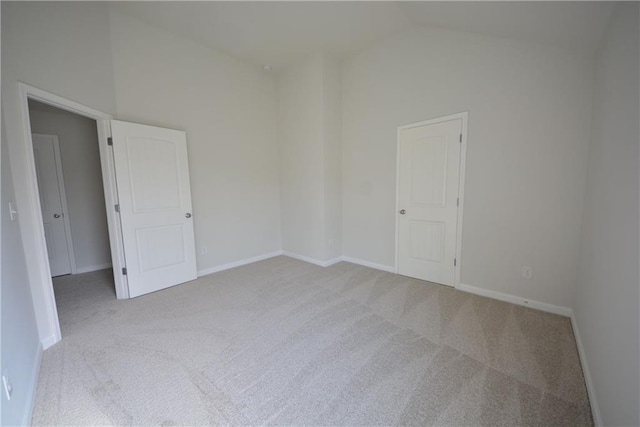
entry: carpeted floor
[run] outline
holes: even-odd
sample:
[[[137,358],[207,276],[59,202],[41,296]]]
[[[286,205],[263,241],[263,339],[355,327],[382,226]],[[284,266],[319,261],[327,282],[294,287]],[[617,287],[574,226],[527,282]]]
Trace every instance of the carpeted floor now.
[[[260,425],[592,425],[590,409],[570,321],[566,318],[347,263],[323,268],[282,256],[200,278],[195,281],[131,300],[116,301],[109,270],[56,279],[54,284],[64,340],[44,352],[32,424],[71,425],[198,425],[211,424]]]

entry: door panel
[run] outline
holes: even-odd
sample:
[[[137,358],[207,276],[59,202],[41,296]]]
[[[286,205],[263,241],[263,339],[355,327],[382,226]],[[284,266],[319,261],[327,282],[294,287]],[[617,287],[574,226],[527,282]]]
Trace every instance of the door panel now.
[[[409,256],[414,259],[426,261],[442,262],[445,256],[444,251],[444,241],[446,225],[444,222],[426,221],[411,220],[410,223],[409,235],[410,243],[410,251]]]
[[[183,263],[185,260],[184,241],[183,237],[185,233],[184,225],[170,225],[168,226],[142,228],[136,229],[136,244],[140,260],[140,269],[142,273],[159,268],[169,267]]]
[[[122,230],[130,298],[193,280],[197,277],[195,257],[195,249],[186,140],[186,134],[180,131],[112,120],[111,126]]]
[[[37,177],[44,231],[51,273],[53,277],[72,273],[69,235],[67,214],[64,201],[64,190],[58,138],[53,135],[32,134],[34,153],[34,160]]]
[[[180,177],[178,173],[179,168],[177,164],[178,158],[175,144],[169,141],[154,138],[140,137],[132,137],[127,140],[128,160],[128,169],[131,180],[130,184],[133,204],[133,211],[137,213],[159,211],[166,209],[180,209]],[[150,158],[154,159],[153,163],[149,162]]]
[[[444,207],[446,199],[446,177],[447,152],[448,147],[446,138],[440,137],[434,137],[432,138],[419,138],[413,141],[411,145],[411,177],[410,181],[411,189],[411,206],[435,206]]]
[[[404,129],[400,133],[399,189],[398,238],[398,270],[400,274],[442,284],[453,286],[454,282],[458,207],[457,202],[459,185],[462,119],[454,120]]]

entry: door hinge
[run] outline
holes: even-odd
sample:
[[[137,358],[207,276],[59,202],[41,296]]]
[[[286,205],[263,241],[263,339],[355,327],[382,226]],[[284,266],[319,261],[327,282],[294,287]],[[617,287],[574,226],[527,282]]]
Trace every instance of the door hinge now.
[[[462,134],[460,134],[459,141],[461,144],[462,140]]]
[[[458,259],[454,258],[454,267],[457,266],[457,260]]]
[[[107,139],[107,143],[110,147],[111,146],[113,145],[113,141],[112,137],[108,137]]]
[[[122,269],[122,273],[123,275],[127,275],[127,268],[125,267],[123,268]]]
[[[119,213],[120,211],[120,206],[119,204],[115,204],[114,207],[115,211]]]

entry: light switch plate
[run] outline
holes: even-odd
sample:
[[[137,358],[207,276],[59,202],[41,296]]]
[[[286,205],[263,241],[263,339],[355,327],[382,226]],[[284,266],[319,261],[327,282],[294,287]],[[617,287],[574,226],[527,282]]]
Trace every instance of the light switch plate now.
[[[10,400],[12,395],[13,389],[12,385],[7,375],[3,375],[2,378],[4,389],[7,399],[8,400]]]
[[[16,216],[17,216],[17,212],[14,207],[14,203],[13,202],[9,202],[9,209],[10,217],[11,221],[14,221]]]

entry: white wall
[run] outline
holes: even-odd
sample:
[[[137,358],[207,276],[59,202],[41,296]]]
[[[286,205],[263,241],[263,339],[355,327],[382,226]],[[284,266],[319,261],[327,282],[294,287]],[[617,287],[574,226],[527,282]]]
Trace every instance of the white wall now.
[[[72,240],[77,269],[81,272],[93,270],[100,267],[105,268],[111,261],[108,231],[96,125],[96,121],[62,110],[47,109],[43,111],[37,106],[29,109],[32,133],[57,135],[59,139],[63,174],[68,206]],[[30,101],[30,106],[35,105]]]
[[[638,126],[640,116],[639,101],[640,89],[638,3],[629,3],[616,6],[597,58],[593,119],[589,155],[587,184],[581,246],[580,280],[574,304],[575,317],[595,395],[595,403],[599,408],[603,425],[640,425],[638,404],[640,400],[639,307],[639,282],[638,261],[640,257],[639,244],[639,148],[640,134]]]
[[[14,389],[11,401],[7,400],[3,389],[1,395],[1,424],[5,426],[12,425],[24,425],[30,422],[30,410],[37,380],[36,376],[39,360],[39,347],[40,343],[32,301],[20,231],[21,211],[13,222],[9,217],[8,206],[10,202],[15,203],[12,174],[7,149],[7,139],[5,133],[5,123],[3,119],[2,126],[1,159],[1,207],[0,213],[1,221],[1,272],[0,283],[1,305],[1,373],[9,377]]]
[[[290,67],[280,72],[277,79],[278,113],[278,132],[281,199],[282,250],[317,260],[324,260],[325,244],[324,191],[322,73],[322,56],[314,56],[301,63]]]
[[[341,149],[341,76],[338,62],[321,53],[280,72],[277,80],[278,106],[278,134],[280,161],[281,206],[283,250],[287,252],[322,262],[342,256]]]
[[[224,54],[207,48],[111,10],[111,41],[113,52],[118,119],[186,130],[187,134],[195,228],[199,270],[205,270],[235,261],[280,250],[278,159],[277,155],[275,87],[272,77],[257,67],[252,67]],[[205,245],[209,254],[200,253]]]
[[[592,58],[578,57],[561,50],[507,39],[416,27],[372,47],[346,62],[343,77],[343,152],[344,255],[388,266],[394,266],[396,157],[396,127],[465,110],[469,113],[469,120],[461,281],[465,284],[566,307],[570,307],[577,278],[578,252],[591,106]],[[526,265],[533,266],[534,276],[531,281],[521,278],[521,268]]]
[[[323,159],[324,163],[325,235],[325,259],[329,260],[342,256],[342,140],[341,136],[342,128],[342,73],[341,64],[335,60],[323,55],[322,74],[323,117],[324,151]]]
[[[22,214],[21,231],[26,259],[36,259],[39,252],[38,236],[41,232],[41,225],[30,215],[37,210],[37,198],[30,198],[28,190],[25,130],[18,102],[18,81],[46,90],[108,113],[115,111],[115,104],[108,17],[106,6],[100,3],[68,3],[2,2],[2,108],[4,116],[17,205]],[[46,303],[46,273],[32,266],[27,270],[35,307],[52,307]],[[51,340],[55,333],[49,321],[55,314],[54,309],[35,310],[40,340]]]

